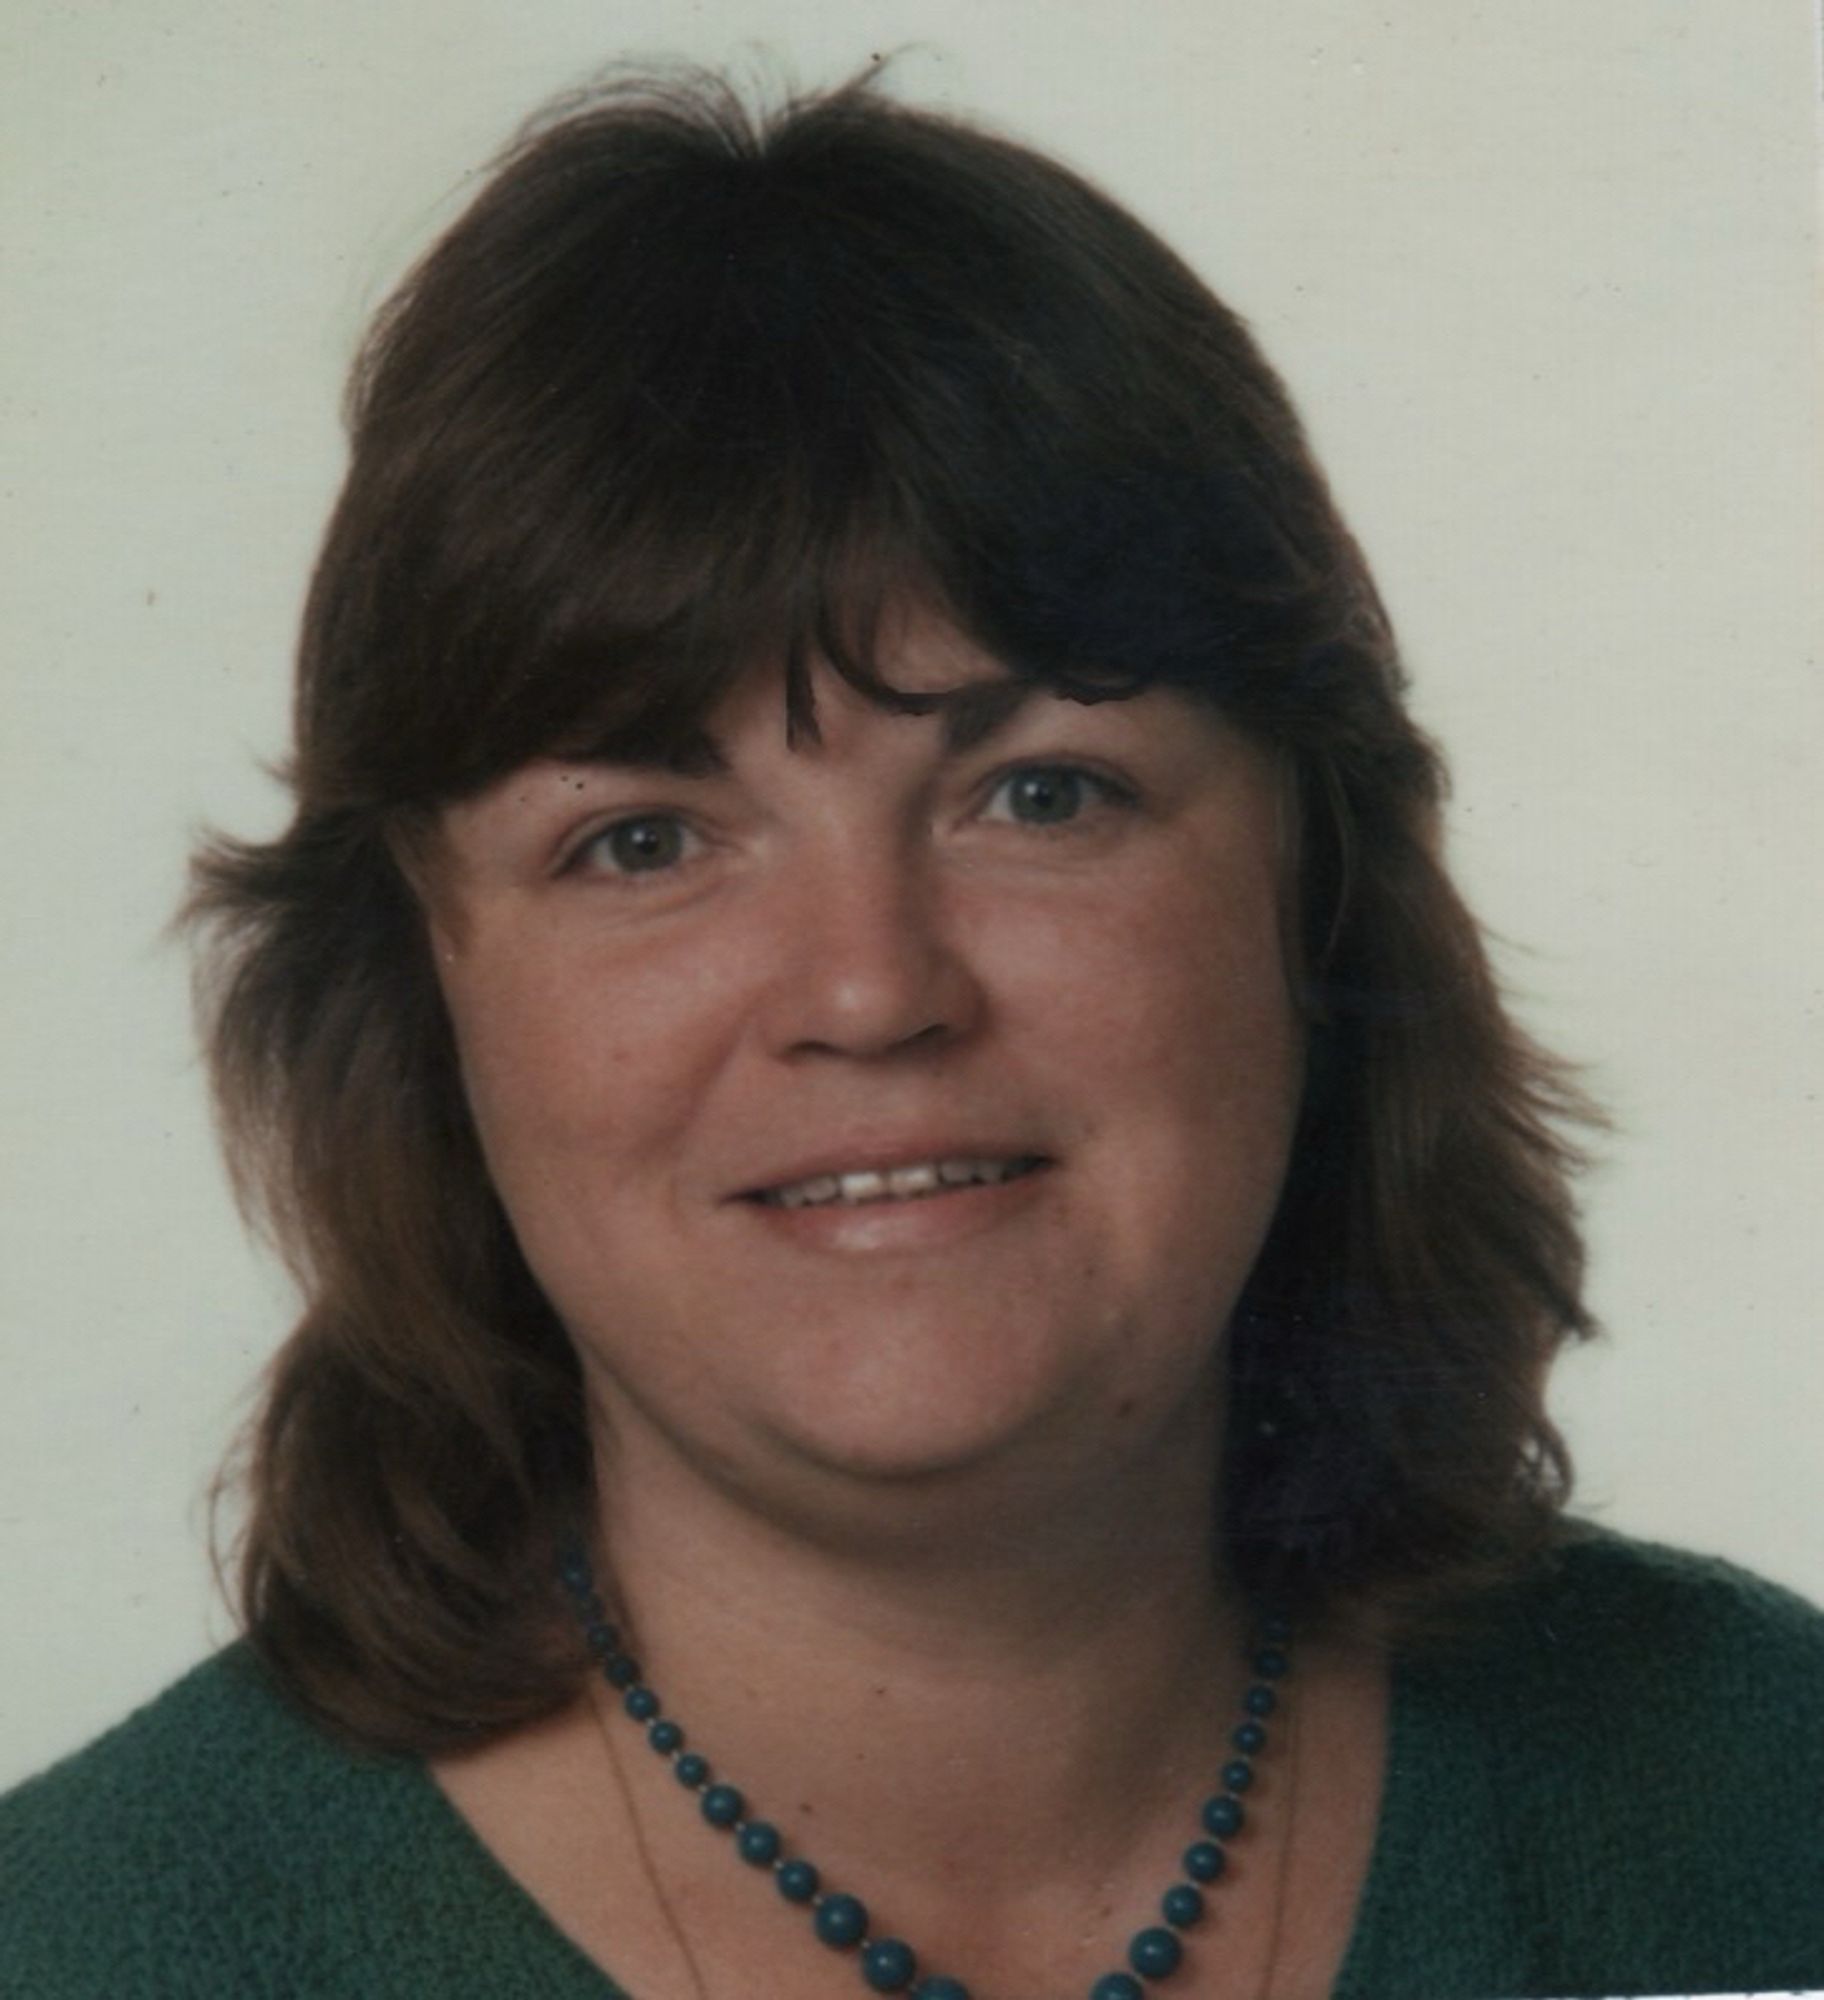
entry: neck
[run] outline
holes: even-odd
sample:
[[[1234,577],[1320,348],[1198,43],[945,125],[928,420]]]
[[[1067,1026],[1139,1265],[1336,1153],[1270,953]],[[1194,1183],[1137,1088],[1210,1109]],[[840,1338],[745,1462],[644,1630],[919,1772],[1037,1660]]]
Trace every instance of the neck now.
[[[1241,1683],[1245,1614],[1219,1576],[1211,1500],[1215,1471],[1207,1411],[1198,1413],[1185,1438],[1157,1440],[1126,1469],[1072,1494],[1037,1479],[985,1489],[848,1494],[826,1534],[728,1493],[622,1428],[602,1449],[605,1570],[647,1680],[717,1770],[834,1879],[891,1884],[897,1904],[972,1922],[958,1900],[1005,1913],[1038,1879],[1091,1906],[1158,1825],[1168,1846],[1189,1837],[1197,1801],[1221,1762]]]

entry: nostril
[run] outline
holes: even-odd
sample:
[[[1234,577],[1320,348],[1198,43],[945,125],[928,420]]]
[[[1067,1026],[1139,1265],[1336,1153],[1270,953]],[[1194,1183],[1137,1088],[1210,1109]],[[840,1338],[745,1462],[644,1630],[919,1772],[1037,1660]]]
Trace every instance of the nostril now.
[[[932,1053],[972,1026],[981,1006],[980,983],[965,936],[958,934],[941,885],[929,881],[914,857],[861,855],[845,849],[839,859],[794,881],[794,906],[774,911],[778,950],[764,1019],[776,1051],[869,1057]]]
[[[947,1020],[933,1020],[906,1033],[890,1032],[876,1035],[841,1030],[832,1034],[807,1036],[796,1045],[801,1052],[812,1054],[891,1056],[911,1053],[935,1054],[955,1039],[960,1029]]]
[[[950,1023],[943,1021],[933,1021],[904,1038],[903,1046],[926,1045],[951,1039],[954,1031]]]

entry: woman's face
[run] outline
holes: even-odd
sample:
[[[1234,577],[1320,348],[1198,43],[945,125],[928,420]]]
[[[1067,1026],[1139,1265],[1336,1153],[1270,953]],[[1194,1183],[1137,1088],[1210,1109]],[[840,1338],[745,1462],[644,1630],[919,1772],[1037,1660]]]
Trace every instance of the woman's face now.
[[[986,739],[955,748],[940,716],[895,716],[825,674],[816,678],[818,740],[787,744],[778,678],[755,676],[710,720],[713,754],[682,769],[550,760],[526,767],[446,812],[431,926],[470,1101],[488,1164],[531,1267],[573,1336],[617,1453],[661,1453],[726,1487],[761,1492],[770,1478],[878,1482],[1145,1449],[1213,1388],[1218,1337],[1261,1242],[1282,1182],[1300,1083],[1301,1049],[1281,953],[1281,793],[1269,759],[1203,708],[1166,690],[1092,706],[1034,692]],[[1003,677],[997,665],[945,626],[913,620],[881,666],[898,686],[925,689]]]

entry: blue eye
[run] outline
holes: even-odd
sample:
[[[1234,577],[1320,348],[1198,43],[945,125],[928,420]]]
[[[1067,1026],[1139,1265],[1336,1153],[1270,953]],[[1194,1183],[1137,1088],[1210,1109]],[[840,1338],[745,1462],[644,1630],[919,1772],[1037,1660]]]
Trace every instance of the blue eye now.
[[[1020,767],[1002,777],[994,789],[993,802],[1005,804],[994,816],[1005,817],[1023,825],[1039,827],[1066,825],[1094,806],[1128,802],[1129,796],[1111,781],[1074,766],[1035,764]]]
[[[614,874],[629,875],[658,873],[676,866],[688,856],[693,838],[680,820],[670,814],[647,814],[620,820],[596,833],[578,852],[578,863]]]

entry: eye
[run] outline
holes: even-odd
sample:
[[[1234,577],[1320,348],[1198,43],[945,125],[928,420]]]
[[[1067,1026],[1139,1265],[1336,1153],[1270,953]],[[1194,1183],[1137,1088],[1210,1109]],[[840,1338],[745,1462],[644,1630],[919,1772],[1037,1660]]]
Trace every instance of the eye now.
[[[1041,827],[1066,825],[1098,807],[1133,803],[1133,794],[1111,780],[1076,766],[1059,764],[1028,764],[1007,772],[997,781],[990,796],[987,817],[1008,819],[1023,825]]]
[[[627,817],[600,829],[577,849],[569,865],[577,869],[621,876],[656,874],[672,869],[693,855],[699,839],[675,814],[655,813]]]

